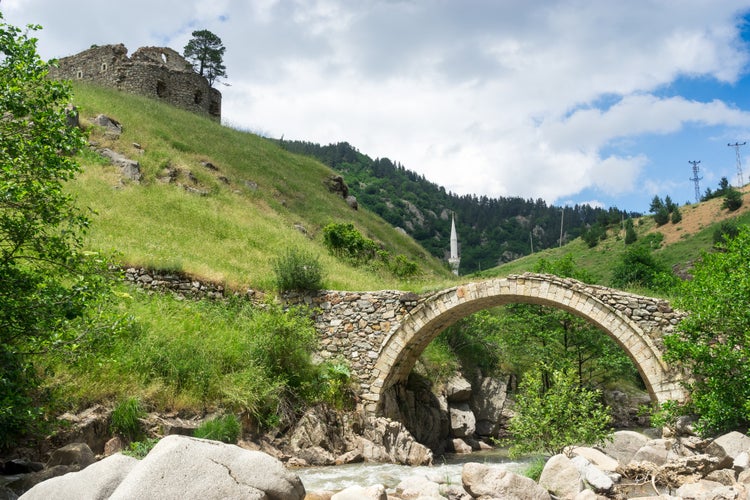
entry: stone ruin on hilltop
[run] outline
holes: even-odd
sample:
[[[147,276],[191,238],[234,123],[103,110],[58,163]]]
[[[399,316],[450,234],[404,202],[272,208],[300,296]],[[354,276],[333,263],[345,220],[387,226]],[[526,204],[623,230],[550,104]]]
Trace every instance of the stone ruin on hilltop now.
[[[204,113],[219,121],[221,117],[221,93],[210,86],[206,78],[195,72],[189,62],[173,49],[162,47],[143,47],[134,52],[131,57],[127,56],[128,49],[122,44],[95,46],[77,54],[59,59],[58,66],[50,69],[50,78],[64,80],[81,80],[161,100],[190,111]]]

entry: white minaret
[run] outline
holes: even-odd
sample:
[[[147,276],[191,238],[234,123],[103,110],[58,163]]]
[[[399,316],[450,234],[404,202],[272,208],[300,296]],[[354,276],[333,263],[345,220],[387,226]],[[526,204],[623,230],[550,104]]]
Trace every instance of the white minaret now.
[[[451,230],[450,243],[450,256],[448,261],[453,273],[456,275],[460,274],[458,272],[460,262],[460,258],[458,252],[458,243],[456,230],[454,216],[452,216]]]

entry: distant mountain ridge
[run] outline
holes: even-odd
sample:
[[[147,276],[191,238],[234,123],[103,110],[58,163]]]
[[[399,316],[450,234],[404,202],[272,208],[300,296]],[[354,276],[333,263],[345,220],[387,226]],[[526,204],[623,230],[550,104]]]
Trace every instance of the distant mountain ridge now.
[[[448,259],[451,215],[455,215],[461,256],[460,273],[466,274],[494,267],[539,250],[558,246],[577,238],[598,221],[616,221],[639,214],[627,213],[616,208],[605,209],[582,205],[564,208],[550,205],[541,199],[534,200],[517,197],[490,198],[485,196],[455,194],[387,158],[373,159],[345,142],[323,146],[312,142],[281,140],[274,141],[288,151],[313,157],[339,172],[360,204],[379,215],[395,227],[402,228],[434,256],[441,259]]]

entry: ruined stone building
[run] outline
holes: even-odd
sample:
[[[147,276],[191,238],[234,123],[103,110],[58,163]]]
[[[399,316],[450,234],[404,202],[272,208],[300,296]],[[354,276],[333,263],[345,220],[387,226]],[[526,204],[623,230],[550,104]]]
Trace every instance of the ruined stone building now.
[[[117,89],[162,100],[178,107],[196,112],[205,113],[218,120],[221,118],[221,93],[210,86],[206,78],[195,72],[189,62],[173,49],[158,47],[143,47],[134,52],[131,57],[127,57],[127,48],[122,44],[93,47],[77,54],[59,59],[57,68],[50,68],[50,78],[70,80],[82,80]]]

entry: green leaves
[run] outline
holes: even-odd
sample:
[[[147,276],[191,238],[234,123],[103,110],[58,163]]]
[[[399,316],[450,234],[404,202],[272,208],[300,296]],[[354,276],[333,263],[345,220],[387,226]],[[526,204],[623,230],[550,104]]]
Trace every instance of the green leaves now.
[[[747,353],[750,348],[750,250],[750,228],[742,226],[737,236],[720,246],[722,251],[706,254],[696,264],[692,280],[683,282],[679,290],[676,306],[691,313],[678,326],[678,333],[665,337],[666,361],[683,364],[695,379],[689,388],[691,395],[691,407],[700,417],[699,428],[704,434],[721,431],[750,423],[750,360]]]
[[[209,85],[213,86],[213,83],[219,78],[226,77],[226,69],[223,63],[223,55],[226,49],[218,36],[208,30],[199,30],[191,32],[193,37],[187,44],[184,49],[184,57],[193,64],[194,71],[207,78]]]

